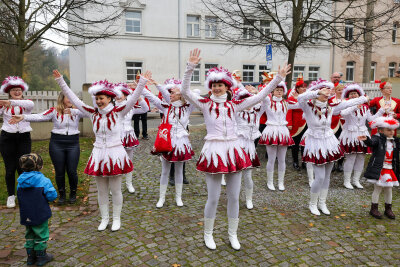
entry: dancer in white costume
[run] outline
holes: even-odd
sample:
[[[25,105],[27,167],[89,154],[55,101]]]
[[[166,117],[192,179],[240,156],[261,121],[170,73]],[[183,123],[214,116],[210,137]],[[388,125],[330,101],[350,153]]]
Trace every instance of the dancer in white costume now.
[[[354,99],[340,102],[334,106],[328,105],[328,100],[332,92],[333,84],[324,80],[320,79],[312,83],[306,92],[298,96],[298,102],[300,107],[303,111],[307,123],[308,129],[305,135],[305,147],[303,157],[303,161],[312,163],[314,168],[315,178],[312,184],[310,192],[310,201],[309,208],[312,214],[316,215],[320,215],[318,208],[325,214],[329,215],[330,213],[326,205],[326,201],[328,193],[331,172],[333,167],[333,162],[343,157],[343,153],[338,140],[335,136],[330,126],[333,114],[339,114],[341,110],[345,109],[352,106],[365,103],[368,99],[364,96]]]
[[[141,77],[138,85],[131,97],[128,100],[125,106],[118,107],[113,104],[114,100],[117,96],[121,96],[121,92],[114,89],[112,84],[105,81],[100,81],[92,84],[88,92],[95,97],[97,107],[94,108],[82,102],[67,85],[58,71],[54,71],[53,74],[57,81],[63,92],[77,108],[85,115],[91,118],[94,133],[96,138],[92,152],[84,172],[88,175],[95,177],[97,185],[99,207],[102,220],[98,228],[99,231],[105,230],[109,221],[109,189],[112,193],[113,213],[113,221],[111,229],[113,232],[119,230],[121,225],[120,216],[123,202],[121,188],[121,184],[122,176],[133,171],[133,165],[121,142],[121,125],[127,113],[131,110],[138,99],[146,83],[148,78],[151,78],[151,73],[147,72]]]
[[[124,147],[127,153],[129,158],[133,161],[133,154],[136,147],[140,144],[135,134],[134,130],[132,126],[132,116],[135,114],[141,114],[149,111],[147,103],[140,97],[138,102],[139,106],[135,105],[125,116],[121,124],[121,140]],[[121,91],[122,94],[120,98],[117,99],[116,104],[118,107],[126,105],[128,98],[132,95],[134,91],[125,83],[119,83],[114,85],[114,89]],[[125,175],[126,185],[129,193],[134,193],[135,191],[132,182],[132,177],[133,171]]]
[[[246,169],[242,171],[242,173],[244,180],[246,200],[246,207],[249,209],[253,209],[253,204],[252,200],[253,190],[252,169],[260,166],[260,164],[256,150],[254,140],[261,136],[261,134],[258,129],[259,129],[259,120],[261,116],[265,111],[265,107],[264,109],[261,108],[261,104],[256,104],[255,106],[239,112],[235,113],[236,117],[237,127],[237,133],[242,147],[249,157],[252,163],[251,168]],[[247,87],[247,89],[243,88],[239,89],[234,96],[234,99],[239,101],[254,95],[258,91],[253,87]]]
[[[291,146],[295,144],[289,132],[287,125],[288,123],[286,119],[288,110],[298,108],[298,104],[290,104],[282,97],[287,94],[287,88],[285,82],[280,82],[277,87],[273,90],[272,94],[263,101],[262,106],[266,110],[267,118],[266,126],[259,141],[259,144],[266,145],[268,156],[268,160],[266,168],[267,174],[267,186],[269,190],[275,190],[273,179],[275,160],[278,159],[278,189],[282,191],[285,190],[284,183],[284,179],[286,167],[285,159],[288,146]]]
[[[183,206],[182,198],[183,178],[183,166],[185,162],[191,159],[194,154],[189,139],[189,134],[187,130],[187,127],[189,123],[189,117],[196,106],[186,103],[180,92],[181,84],[181,80],[168,79],[163,86],[157,86],[167,103],[162,101],[157,97],[145,89],[143,95],[164,114],[163,120],[167,120],[172,126],[171,131],[171,143],[173,148],[171,152],[162,153],[161,157],[162,169],[160,180],[160,197],[155,207],[159,208],[163,207],[167,190],[169,173],[170,173],[171,163],[174,163],[175,190],[176,190],[175,198],[177,206]]]
[[[349,189],[353,189],[351,182],[351,176],[354,169],[353,181],[355,187],[360,189],[364,187],[360,183],[360,179],[364,166],[365,154],[371,154],[371,149],[367,147],[364,143],[358,140],[358,136],[366,136],[370,137],[366,123],[371,121],[378,117],[383,116],[385,109],[380,108],[376,114],[372,116],[368,104],[361,104],[363,105],[353,106],[341,111],[341,116],[345,121],[342,127],[342,131],[339,140],[345,154],[345,158],[343,166],[344,172],[344,186]],[[356,84],[348,84],[343,90],[342,95],[342,99],[353,99],[365,95],[364,91],[360,85]]]
[[[237,231],[239,220],[239,197],[241,181],[241,171],[248,168],[252,165],[250,159],[240,144],[236,131],[236,127],[235,112],[239,112],[248,108],[262,101],[283,79],[290,70],[290,66],[285,66],[268,86],[264,87],[260,93],[254,96],[238,101],[229,99],[228,90],[232,87],[233,83],[231,75],[227,70],[221,67],[209,70],[205,85],[211,92],[210,98],[203,98],[189,90],[190,80],[194,69],[200,61],[200,50],[196,49],[191,51],[189,61],[184,76],[181,93],[187,100],[203,112],[207,132],[204,145],[197,164],[197,170],[201,171],[206,173],[206,178],[208,194],[208,199],[205,207],[204,216],[204,238],[206,246],[211,249],[217,249],[212,235],[214,222],[221,189],[221,177],[224,172],[226,175],[226,187],[228,199],[227,209],[228,219],[228,232],[231,245],[236,250],[240,249],[240,244],[237,237]]]

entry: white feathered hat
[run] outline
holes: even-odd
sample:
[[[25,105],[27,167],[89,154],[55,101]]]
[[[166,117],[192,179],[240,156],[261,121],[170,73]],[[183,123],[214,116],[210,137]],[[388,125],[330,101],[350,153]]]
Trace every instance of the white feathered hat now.
[[[398,120],[395,119],[390,117],[379,117],[377,118],[371,122],[370,121],[370,125],[371,129],[379,128],[383,128],[396,129],[398,128],[400,124]]]
[[[288,90],[287,91],[287,86],[285,82],[283,81],[281,81],[277,86],[276,88],[283,88],[284,90],[284,95],[286,95]]]
[[[170,78],[172,79],[167,79],[164,83],[164,85],[163,85],[166,90],[170,90],[174,88],[179,88],[177,89],[181,90],[182,81],[174,78]]]
[[[114,98],[115,97],[120,97],[122,96],[122,92],[119,90],[115,90],[113,84],[108,82],[107,80],[103,80],[94,83],[93,82],[91,86],[88,90],[88,92],[92,95],[96,96],[97,95],[106,95]]]
[[[23,92],[24,92],[28,91],[29,87],[22,78],[21,78],[17,76],[9,76],[3,81],[0,89],[0,93],[6,94],[7,93],[13,88],[17,88],[17,87],[21,88]]]
[[[323,79],[319,78],[318,80],[312,82],[309,86],[307,90],[312,91],[318,90],[323,88],[327,88],[332,89],[334,88],[334,84],[333,83]]]
[[[133,90],[129,87],[127,83],[125,83],[121,82],[121,83],[114,84],[113,88],[115,89],[113,90],[121,91],[123,94],[128,95],[132,94],[133,92]]]
[[[345,86],[342,93],[342,99],[350,97],[349,96],[350,92],[352,92],[356,91],[359,95],[360,96],[364,96],[365,94],[364,90],[363,89],[359,84],[353,83]]]
[[[205,88],[207,89],[211,89],[212,82],[213,83],[223,83],[227,86],[229,90],[231,89],[234,83],[233,81],[232,74],[226,69],[222,67],[217,67],[210,69],[207,74],[207,77],[205,83]]]
[[[233,98],[233,99],[238,100],[239,100],[249,97],[254,95],[247,90],[248,89],[243,88],[238,90],[234,93]]]

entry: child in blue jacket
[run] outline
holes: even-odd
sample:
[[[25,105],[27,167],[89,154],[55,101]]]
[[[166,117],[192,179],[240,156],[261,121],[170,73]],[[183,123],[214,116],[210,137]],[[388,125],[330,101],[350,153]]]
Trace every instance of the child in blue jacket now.
[[[19,163],[23,173],[18,177],[17,195],[20,208],[20,223],[26,226],[26,232],[25,236],[26,240],[25,246],[28,256],[27,265],[33,265],[42,266],[54,259],[51,254],[46,253],[47,243],[49,236],[48,220],[51,216],[51,210],[48,202],[53,201],[57,198],[57,194],[56,190],[49,179],[44,176],[40,171],[43,166],[43,160],[38,154],[33,153],[20,156]]]

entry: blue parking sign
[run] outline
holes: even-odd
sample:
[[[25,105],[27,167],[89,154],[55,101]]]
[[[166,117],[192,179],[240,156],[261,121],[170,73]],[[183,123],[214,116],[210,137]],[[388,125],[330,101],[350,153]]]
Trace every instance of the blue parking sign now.
[[[272,46],[273,45],[270,44],[266,45],[266,61],[269,62],[267,61],[272,61]]]

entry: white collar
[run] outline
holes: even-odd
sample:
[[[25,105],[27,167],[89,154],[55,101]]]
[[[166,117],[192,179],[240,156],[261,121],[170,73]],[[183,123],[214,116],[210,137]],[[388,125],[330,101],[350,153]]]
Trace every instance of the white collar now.
[[[216,96],[212,94],[210,97],[210,99],[217,103],[223,103],[227,101],[227,96],[228,96],[226,92],[225,94],[224,94],[220,96]]]
[[[183,102],[181,100],[177,100],[173,102],[171,102],[171,105],[175,107],[179,107],[183,105]]]
[[[272,98],[273,101],[282,101],[282,97],[278,97],[274,96]]]
[[[114,107],[115,106],[111,103],[109,103],[104,109],[100,109],[100,107],[98,110],[100,114],[106,114],[110,112]]]
[[[323,102],[318,100],[315,100],[315,105],[320,108],[323,109],[321,108],[326,108],[327,106],[327,101]]]

